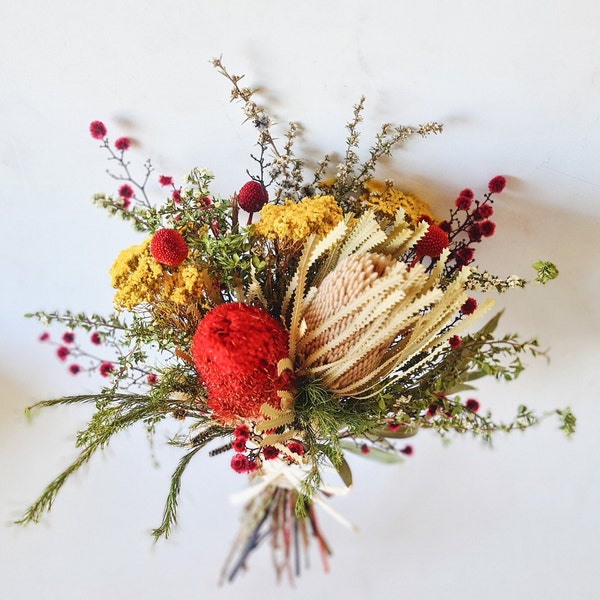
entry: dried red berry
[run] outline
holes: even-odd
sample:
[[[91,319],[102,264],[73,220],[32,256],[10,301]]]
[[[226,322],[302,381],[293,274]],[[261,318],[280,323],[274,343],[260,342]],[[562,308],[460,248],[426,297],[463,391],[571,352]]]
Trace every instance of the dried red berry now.
[[[252,180],[243,185],[238,194],[238,204],[245,212],[252,213],[260,210],[268,200],[268,192],[264,186],[260,182]]]
[[[157,262],[169,266],[178,266],[187,258],[188,252],[188,247],[183,237],[178,231],[171,229],[160,229],[154,233],[150,246],[150,252]]]

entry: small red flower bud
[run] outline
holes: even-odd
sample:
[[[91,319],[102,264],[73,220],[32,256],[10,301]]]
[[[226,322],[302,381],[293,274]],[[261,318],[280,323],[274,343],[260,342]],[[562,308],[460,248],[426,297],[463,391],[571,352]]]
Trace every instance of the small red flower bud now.
[[[246,448],[246,443],[245,439],[241,438],[236,438],[232,443],[232,447],[234,451],[240,453],[245,452]]]
[[[134,192],[131,186],[127,184],[122,184],[119,188],[118,192],[120,197],[125,199],[129,199],[134,196]]]
[[[400,452],[408,456],[412,455],[413,453],[413,447],[410,445],[406,445]]]
[[[126,137],[119,137],[114,143],[115,148],[118,150],[125,151],[129,149],[130,145],[130,140]]]
[[[262,450],[263,456],[265,460],[270,460],[274,459],[279,455],[279,451],[276,447],[272,446],[265,446]]]
[[[506,184],[506,180],[504,176],[498,175],[490,180],[488,184],[488,188],[491,193],[501,193],[504,189]]]
[[[470,315],[474,313],[477,307],[477,302],[475,298],[469,297],[465,302],[460,308],[460,312],[465,315]]]
[[[107,361],[101,363],[99,370],[100,374],[104,377],[109,377],[110,373],[112,373],[114,369],[114,368],[113,364]]]
[[[102,139],[106,136],[107,130],[104,124],[100,121],[94,121],[90,124],[89,128],[91,136],[95,139]]]
[[[478,401],[474,399],[468,399],[465,404],[466,408],[474,412],[477,412],[480,406]]]
[[[69,372],[74,375],[78,374],[80,372],[81,368],[79,365],[75,364],[71,364],[69,367]]]
[[[91,342],[96,345],[100,345],[101,343],[101,339],[100,335],[96,332],[93,332],[90,338]]]
[[[248,472],[250,466],[248,458],[244,454],[238,453],[233,456],[230,464],[233,470],[239,473],[244,473]]]
[[[365,443],[364,442],[361,446],[361,453],[364,454],[369,454],[371,450],[370,450],[369,446]]]
[[[170,176],[166,176],[162,175],[160,176],[159,177],[159,181],[160,185],[164,187],[173,185],[173,178]]]
[[[42,342],[46,341],[50,338],[50,334],[47,332],[43,332],[39,337],[39,341]]]
[[[65,358],[69,355],[70,351],[66,346],[61,346],[57,348],[56,353],[59,359],[63,361],[67,359]]]
[[[73,332],[65,332],[62,337],[63,342],[69,344],[74,342],[75,336]]]
[[[448,341],[451,349],[456,349],[460,346],[462,342],[460,337],[457,335],[453,335],[455,336],[450,337]]]

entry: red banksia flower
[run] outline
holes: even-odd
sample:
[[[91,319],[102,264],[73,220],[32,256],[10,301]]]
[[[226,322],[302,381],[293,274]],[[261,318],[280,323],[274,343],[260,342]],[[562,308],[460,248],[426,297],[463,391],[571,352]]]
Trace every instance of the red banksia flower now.
[[[169,266],[178,266],[188,257],[188,247],[183,237],[178,231],[171,229],[160,229],[154,233],[150,245],[150,251],[155,260],[160,263]]]
[[[173,184],[173,178],[169,176],[166,176],[163,175],[159,176],[159,181],[160,185],[164,187],[169,186]]]
[[[90,337],[91,342],[95,345],[100,345],[101,343],[101,338],[98,332],[93,332],[91,336]]]
[[[480,229],[483,236],[488,237],[492,236],[494,234],[496,225],[495,224],[495,223],[489,220],[486,220],[480,223]]]
[[[117,139],[114,143],[115,148],[118,150],[125,151],[129,149],[130,145],[130,140],[126,137],[122,137]]]
[[[134,192],[131,186],[127,184],[122,184],[119,188],[118,192],[120,197],[125,199],[129,199],[134,196]]]
[[[100,121],[94,121],[90,124],[89,128],[91,136],[95,139],[102,139],[107,135],[107,130],[104,124]]]
[[[469,297],[465,302],[460,308],[460,312],[465,315],[469,315],[473,314],[477,307],[477,302],[475,298]]]
[[[230,423],[244,419],[256,419],[261,416],[260,409],[265,402],[278,409],[281,405],[281,399],[277,391],[291,389],[292,375],[288,370],[278,376],[278,362],[288,356],[288,333],[280,322],[258,307],[237,303],[225,303],[214,308],[200,321],[192,342],[191,351],[199,378],[206,386],[208,398],[207,405],[212,409],[214,417],[225,423]]]
[[[244,454],[238,453],[233,456],[231,460],[231,465],[232,469],[238,473],[244,473],[248,472],[250,468],[250,464],[248,458]]]
[[[491,193],[501,193],[504,189],[506,184],[506,180],[504,176],[498,175],[490,180],[488,184],[488,188]]]
[[[113,372],[114,368],[113,364],[107,361],[103,362],[102,362],[99,368],[99,372],[103,377],[107,377]]]
[[[260,182],[254,181],[250,181],[244,184],[238,193],[238,206],[248,213],[252,213],[260,210],[268,200],[268,192]]]
[[[70,350],[65,346],[61,346],[57,348],[56,353],[59,359],[64,361],[69,354],[70,354]]]
[[[439,257],[443,250],[443,249],[448,247],[449,243],[448,235],[439,227],[435,225],[430,225],[424,236],[418,241],[415,247],[416,256],[415,263],[425,256],[433,258]]]
[[[454,349],[459,348],[462,342],[461,339],[458,335],[453,335],[455,336],[450,337],[448,341],[451,349]]]
[[[276,447],[272,446],[265,446],[262,450],[263,456],[265,460],[270,460],[275,459],[279,455],[279,451]]]
[[[75,364],[71,364],[69,367],[69,372],[74,375],[78,374],[80,372],[81,368],[79,365]]]
[[[477,412],[480,406],[478,401],[474,399],[468,399],[465,404],[466,408],[474,412]]]

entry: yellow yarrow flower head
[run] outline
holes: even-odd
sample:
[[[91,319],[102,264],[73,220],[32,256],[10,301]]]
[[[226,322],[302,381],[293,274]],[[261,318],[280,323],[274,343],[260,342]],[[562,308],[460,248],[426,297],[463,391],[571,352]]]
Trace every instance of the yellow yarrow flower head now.
[[[364,185],[365,192],[359,198],[369,206],[388,217],[393,218],[399,208],[404,209],[407,219],[414,228],[424,216],[435,224],[436,220],[428,205],[415,197],[404,193],[388,184],[377,180],[369,180]]]
[[[260,210],[260,220],[254,227],[254,234],[271,239],[282,239],[294,242],[303,240],[312,234],[325,235],[335,227],[343,218],[343,213],[333,196],[329,195],[307,197],[298,203],[288,200],[282,205],[267,204]]]
[[[130,310],[141,303],[148,303],[152,304],[163,301],[170,301],[180,305],[185,305],[198,300],[204,287],[205,273],[193,264],[188,262],[176,267],[166,267],[157,262],[150,253],[150,245],[151,237],[140,244],[129,247],[120,253],[109,271],[112,285],[117,290],[113,301],[116,308]]]

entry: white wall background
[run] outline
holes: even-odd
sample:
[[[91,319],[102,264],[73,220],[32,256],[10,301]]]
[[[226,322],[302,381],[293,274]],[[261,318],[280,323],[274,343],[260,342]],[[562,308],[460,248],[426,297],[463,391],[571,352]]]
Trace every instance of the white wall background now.
[[[248,598],[294,597],[450,599],[598,598],[597,568],[600,550],[599,392],[597,382],[600,288],[598,271],[600,208],[600,5],[593,0],[315,1],[65,1],[19,0],[0,7],[0,158],[2,234],[0,244],[2,267],[0,374],[0,597],[9,599]],[[411,142],[390,164],[388,174],[443,211],[464,186],[483,191],[489,177],[505,173],[510,184],[497,203],[497,234],[480,250],[478,262],[501,274],[530,274],[529,265],[542,257],[557,262],[562,276],[545,288],[533,287],[501,299],[509,308],[502,327],[538,337],[553,350],[550,367],[540,359],[512,386],[487,384],[477,396],[484,408],[495,407],[505,416],[521,401],[541,412],[570,404],[580,420],[573,440],[564,440],[553,419],[526,434],[499,438],[491,451],[473,439],[459,439],[447,448],[427,432],[414,439],[415,455],[402,466],[373,468],[361,459],[353,461],[356,485],[351,495],[333,505],[362,528],[356,536],[323,515],[321,520],[335,552],[330,575],[322,575],[317,559],[293,590],[272,585],[270,558],[266,548],[234,586],[216,587],[219,570],[237,526],[238,510],[228,504],[229,494],[245,486],[220,458],[196,460],[185,476],[179,528],[171,540],[153,546],[148,531],[159,522],[167,484],[178,453],[156,445],[157,470],[142,431],[127,432],[67,486],[43,524],[22,529],[9,524],[74,455],[73,435],[90,414],[80,408],[50,410],[26,424],[22,408],[39,399],[95,389],[99,381],[70,377],[50,350],[35,340],[42,329],[21,317],[25,311],[63,309],[109,312],[112,296],[106,272],[119,250],[138,239],[127,225],[109,219],[87,200],[95,191],[112,191],[104,156],[86,130],[91,119],[104,120],[112,139],[125,134],[137,140],[132,159],[152,158],[158,172],[180,177],[194,164],[214,170],[217,192],[230,193],[245,181],[254,132],[241,126],[240,108],[228,104],[229,85],[212,69],[208,59],[221,53],[231,72],[246,73],[249,84],[262,86],[271,109],[281,121],[301,120],[305,128],[304,151],[314,157],[343,148],[344,125],[358,96],[367,95],[365,141],[380,122],[444,121],[444,136]]]

